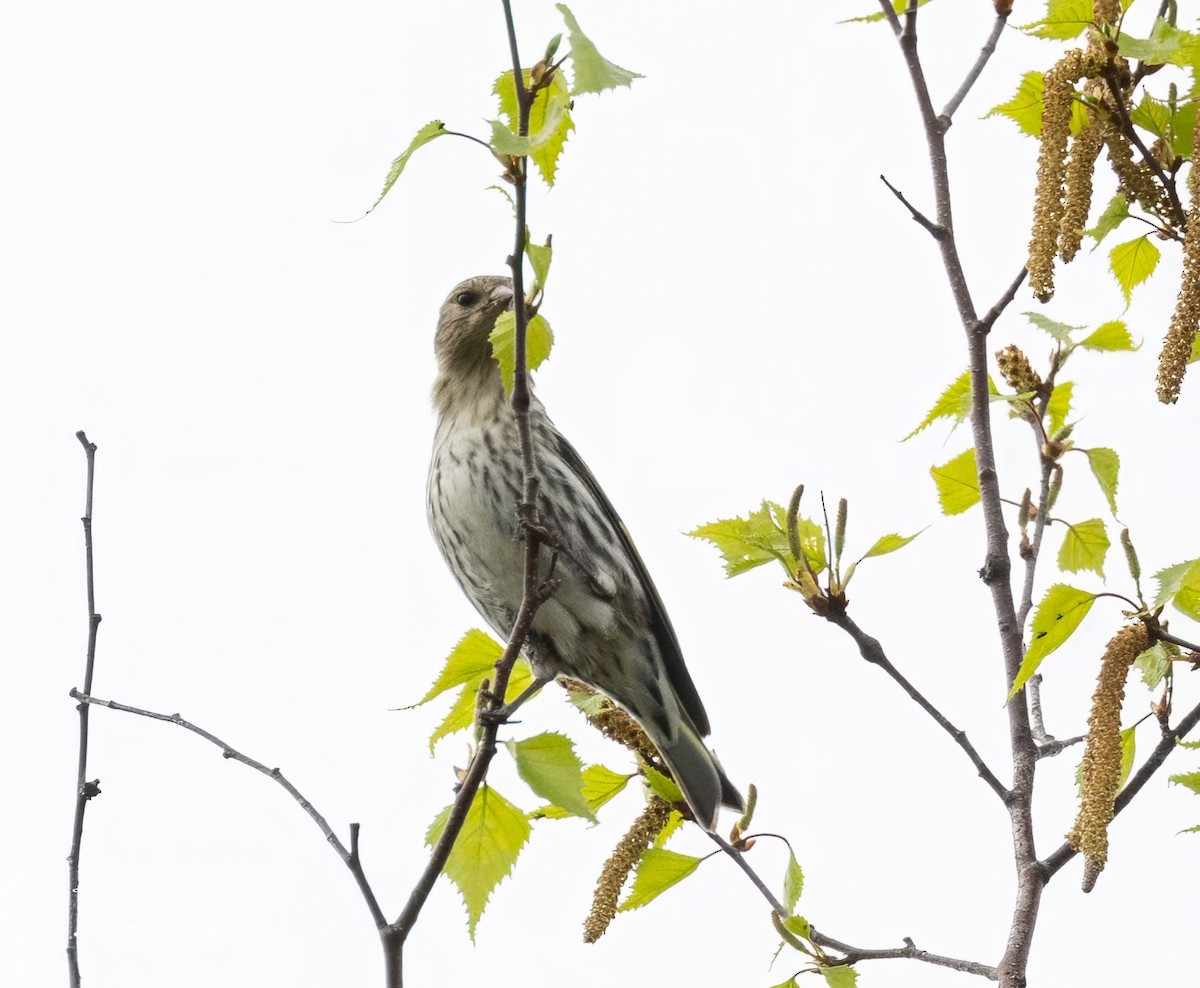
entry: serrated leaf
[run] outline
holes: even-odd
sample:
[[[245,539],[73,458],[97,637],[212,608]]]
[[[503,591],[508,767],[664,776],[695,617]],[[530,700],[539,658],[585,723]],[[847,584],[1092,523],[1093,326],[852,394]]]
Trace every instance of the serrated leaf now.
[[[437,742],[443,738],[471,726],[474,721],[478,691],[484,676],[492,674],[490,669],[477,679],[462,686],[456,699],[449,711],[430,736],[428,742],[430,753],[433,754]],[[532,674],[528,663],[523,659],[519,659],[513,668],[506,690],[505,701],[510,702],[515,699],[532,683]]]
[[[1190,749],[1196,749],[1200,748],[1200,739],[1196,740],[1187,740],[1179,739],[1176,744],[1180,747]]]
[[[677,810],[672,810],[666,822],[655,839],[652,846],[656,848],[661,848],[665,846],[670,837],[680,829],[685,821],[682,813]]]
[[[471,629],[454,646],[437,678],[424,696],[414,704],[402,709],[413,709],[426,703],[448,689],[465,684],[477,686],[484,677],[489,675],[503,654],[505,648],[488,634],[478,629]]]
[[[1176,774],[1170,775],[1168,781],[1171,783],[1183,786],[1200,795],[1200,772],[1191,772],[1193,773]]]
[[[791,977],[786,981],[775,986],[771,988],[799,988],[798,982],[796,981],[795,977]],[[858,18],[855,20],[865,20],[868,18]]]
[[[1133,766],[1136,756],[1135,725],[1120,731],[1121,753],[1120,772],[1118,784],[1118,790],[1123,787],[1128,778]]]
[[[672,780],[649,764],[642,762],[641,767],[647,784],[651,790],[668,804],[674,804],[686,802],[678,785]]]
[[[1073,524],[1069,524],[1058,557],[1058,565],[1063,571],[1075,573],[1085,570],[1096,572],[1103,580],[1103,566],[1110,543],[1104,523],[1101,519],[1096,518]]]
[[[1042,19],[1025,25],[1018,25],[1019,29],[1033,36],[1046,39],[1065,40],[1077,37],[1095,20],[1092,0],[1048,0],[1046,16]]]
[[[599,714],[613,706],[612,701],[602,694],[598,693],[584,693],[571,690],[568,694],[570,702],[585,715],[592,716]]]
[[[926,529],[922,529],[913,535],[905,537],[894,533],[880,537],[861,559],[884,555],[898,550],[918,537]]]
[[[572,95],[584,93],[597,93],[622,86],[629,87],[634,79],[642,78],[641,74],[624,69],[601,56],[594,44],[582,31],[575,17],[566,4],[556,4],[568,29],[570,48],[569,57],[572,63],[573,77]]]
[[[516,356],[515,351],[516,330],[515,313],[511,310],[506,310],[497,317],[494,329],[489,336],[493,354],[499,366],[506,394],[511,394],[514,380]],[[526,362],[529,371],[536,370],[549,355],[553,344],[553,334],[549,324],[542,315],[536,314],[528,321],[526,335]]]
[[[1084,235],[1095,239],[1096,243],[1093,250],[1130,215],[1126,198],[1123,193],[1117,193],[1109,203],[1099,217],[1095,226],[1088,230],[1084,230]]]
[[[1140,40],[1122,32],[1118,39],[1119,53],[1127,59],[1136,59],[1151,65],[1171,64],[1186,67],[1194,60],[1197,41],[1196,36],[1173,26],[1160,17],[1155,21],[1149,39]]]
[[[531,296],[545,287],[552,258],[552,248],[549,238],[545,245],[538,245],[526,240],[526,255],[529,259],[534,275],[534,284],[531,290]]]
[[[726,575],[732,577],[774,560],[780,562],[790,579],[795,574],[797,563],[792,557],[786,531],[786,509],[774,502],[763,501],[759,508],[744,518],[723,519],[699,527],[687,533],[691,537],[708,541],[718,549],[724,559]],[[798,524],[801,546],[815,572],[819,573],[825,566],[824,532],[810,519],[800,518]]]
[[[1200,559],[1183,562],[1159,571],[1154,578],[1160,585],[1153,606],[1158,607],[1170,602],[1183,613],[1200,622]]]
[[[936,485],[940,504],[944,514],[953,515],[967,510],[980,500],[974,447],[972,447],[950,461],[940,466],[931,467],[930,472]]]
[[[785,928],[790,932],[806,940],[811,939],[811,927],[809,921],[802,916],[794,914],[781,919]]]
[[[841,24],[853,23],[876,22],[884,19],[885,15],[884,11],[877,11],[873,13],[850,18],[837,22]],[[904,14],[908,8],[909,0],[892,0],[892,7],[894,12],[898,15]],[[918,0],[917,6],[919,7],[931,1],[929,0]]]
[[[473,943],[477,924],[496,885],[509,875],[531,832],[531,827],[522,811],[484,783],[476,793],[469,808],[462,828],[449,855],[443,872],[458,888],[467,910],[469,934]],[[443,832],[453,806],[447,806],[438,816],[427,831],[426,844],[433,848]]]
[[[367,215],[374,210],[391,189],[403,171],[412,155],[416,150],[433,140],[446,134],[443,121],[433,120],[420,129],[402,154],[394,159],[385,179],[381,192],[371,207],[367,211]]]
[[[1166,644],[1160,641],[1141,653],[1135,660],[1134,664],[1141,673],[1143,681],[1148,689],[1155,690],[1163,680],[1171,666],[1174,655],[1167,649]]]
[[[1015,695],[1035,672],[1044,659],[1063,644],[1077,628],[1091,608],[1096,598],[1094,594],[1063,584],[1054,584],[1048,591],[1036,609],[1031,628],[1031,642],[1007,699]]]
[[[1078,347],[1100,351],[1133,351],[1139,348],[1134,343],[1125,323],[1118,320],[1108,322],[1103,324],[1078,343]]]
[[[857,988],[858,971],[850,965],[840,965],[832,967],[822,967],[821,972],[829,988]]]
[[[600,764],[593,764],[583,770],[583,781],[582,794],[589,807],[594,811],[619,794],[636,774],[623,774],[617,773]],[[532,812],[530,816],[534,818],[542,818],[561,819],[573,815],[559,805],[546,805]]]
[[[1117,509],[1115,497],[1118,484],[1120,462],[1118,454],[1110,448],[1094,448],[1085,450],[1092,471],[1108,502],[1113,516],[1117,517]]]
[[[1023,312],[1032,324],[1046,332],[1061,343],[1069,345],[1071,341],[1070,334],[1086,328],[1082,326],[1074,326],[1052,320],[1040,313],[1034,312]]]
[[[648,848],[642,855],[637,866],[632,887],[628,895],[618,908],[618,912],[628,911],[644,906],[671,887],[692,874],[704,859],[687,855],[664,849]]]
[[[784,878],[784,889],[783,902],[789,913],[793,911],[802,893],[804,880],[803,874],[793,851],[789,846],[789,856]]]
[[[1024,74],[1014,97],[1007,103],[995,106],[984,117],[1000,115],[1012,119],[1023,132],[1034,137],[1041,137],[1044,106],[1044,76],[1042,72],[1031,71]],[[1073,101],[1069,130],[1071,134],[1078,134],[1087,123],[1087,112],[1079,101]]]
[[[925,417],[902,441],[907,441],[940,418],[953,418],[955,427],[969,417],[971,412],[971,396],[970,373],[969,369],[963,373],[943,391]]]
[[[515,760],[518,773],[523,781],[539,796],[573,815],[582,817],[594,823],[597,819],[583,792],[584,785],[583,764],[575,753],[573,743],[563,735],[552,732],[543,733],[520,741],[506,741],[505,745]]]
[[[1050,435],[1054,434],[1063,427],[1070,412],[1073,393],[1073,381],[1064,381],[1055,385],[1047,404],[1047,415]]]
[[[547,185],[553,186],[558,160],[571,133],[575,128],[570,113],[570,100],[566,82],[561,73],[555,73],[548,86],[538,90],[530,110],[528,130],[531,136],[526,143],[513,143],[496,131],[497,121],[493,121],[493,147],[497,139],[514,150],[496,149],[506,154],[529,154]],[[513,72],[507,71],[498,77],[493,86],[493,93],[499,97],[501,116],[510,134],[516,139],[519,121]],[[523,70],[524,83],[527,87],[531,81],[531,70]]]
[[[1130,303],[1133,288],[1147,280],[1155,270],[1161,256],[1160,251],[1147,234],[1114,247],[1110,253],[1110,269],[1122,291],[1127,307]]]

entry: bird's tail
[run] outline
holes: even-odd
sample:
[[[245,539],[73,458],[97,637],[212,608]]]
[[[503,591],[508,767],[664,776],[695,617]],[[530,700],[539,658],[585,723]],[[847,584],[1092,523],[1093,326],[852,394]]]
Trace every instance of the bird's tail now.
[[[715,831],[719,807],[723,805],[739,810],[744,810],[743,798],[724,772],[714,753],[709,749],[693,726],[685,720],[679,726],[676,738],[672,742],[650,735],[680,788],[698,823],[708,831]]]

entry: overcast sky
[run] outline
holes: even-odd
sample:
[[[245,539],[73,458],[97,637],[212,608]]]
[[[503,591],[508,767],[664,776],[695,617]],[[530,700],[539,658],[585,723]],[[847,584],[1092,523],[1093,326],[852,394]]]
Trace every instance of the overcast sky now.
[[[421,150],[387,201],[362,223],[392,159],[429,119],[486,136],[491,84],[508,60],[500,3],[133,2],[14,6],[0,41],[2,243],[0,427],[6,463],[0,494],[0,646],[8,687],[0,909],[0,980],[13,986],[62,984],[77,718],[67,690],[81,684],[86,634],[81,527],[85,468],[77,428],[98,444],[95,531],[100,632],[95,694],[186,717],[289,776],[342,836],[359,820],[364,860],[386,914],[396,916],[426,858],[422,839],[468,756],[462,736],[425,748],[445,705],[396,713],[422,696],[455,641],[479,620],[446,571],[424,522],[433,328],[440,299],[463,276],[503,271],[512,225],[489,155],[467,142],[443,139]],[[787,834],[807,875],[800,909],[821,931],[863,947],[897,947],[906,935],[928,950],[994,963],[1002,952],[1014,894],[1008,816],[950,740],[767,569],[726,582],[715,551],[681,533],[788,495],[796,482],[850,501],[849,555],[859,555],[881,534],[931,528],[903,552],[864,563],[850,589],[851,613],[1008,780],[1004,681],[986,587],[979,511],[943,519],[928,472],[970,442],[940,424],[900,444],[967,358],[933,244],[879,181],[880,173],[932,211],[925,153],[902,60],[886,27],[833,23],[874,4],[575,2],[578,21],[609,58],[644,75],[630,90],[580,98],[556,189],[530,195],[532,235],[554,234],[555,260],[544,308],[558,343],[538,377],[539,395],[600,478],[634,535],[670,611],[730,776],[761,791],[756,828]],[[381,984],[377,936],[349,873],[280,788],[173,726],[96,709],[89,768],[104,792],[87,810],[79,951],[89,987]],[[408,949],[409,984],[624,984],[777,985],[800,967],[798,955],[779,958],[764,902],[727,860],[710,860],[686,883],[584,947],[579,934],[598,869],[641,805],[633,790],[604,808],[601,825],[543,821],[469,943],[458,893],[440,881]],[[1080,895],[1076,860],[1048,888],[1034,945],[1031,985],[1106,985],[1177,981],[1194,968],[1195,879],[1200,802],[1161,773],[1114,826],[1111,862],[1091,896]],[[1154,361],[1174,296],[1178,252],[1164,243],[1164,264],[1124,317],[1145,347],[1135,354],[1074,357],[1079,445],[1116,447],[1123,458],[1118,505],[1148,572],[1200,554],[1195,528],[1197,379],[1173,409],[1153,400]],[[1036,145],[1006,121],[979,119],[1059,50],[1010,30],[949,134],[960,245],[979,309],[992,305],[1024,261]],[[1063,738],[1082,732],[1099,652],[1122,619],[1108,600],[1047,667],[1047,727]],[[937,105],[953,92],[990,28],[990,3],[929,6],[920,32]],[[1125,309],[1099,252],[1065,273],[1048,316],[1094,327]],[[1038,851],[1053,850],[1073,820],[1076,750],[1039,766]],[[548,690],[506,735],[569,730],[586,760],[629,765]],[[996,408],[1002,489],[1015,500],[1038,470],[1029,431]],[[863,963],[861,984],[897,988],[966,984],[965,977],[904,961]],[[515,17],[528,64],[562,24],[551,2],[519,0]],[[993,331],[994,350],[1016,341],[1043,365],[1050,345],[1019,314],[1036,306],[1025,291]],[[1078,456],[1058,508],[1066,518],[1107,516],[1102,497]],[[514,803],[536,806],[501,752],[492,781]],[[751,860],[774,885],[782,882],[784,849],[762,840]],[[1142,716],[1152,695],[1131,684],[1124,722]],[[694,831],[672,844],[686,854],[710,849]],[[1200,692],[1186,673],[1177,688],[1182,711]],[[1116,554],[1106,568],[1112,590],[1128,585]],[[1055,583],[1052,532],[1039,588]],[[1169,769],[1195,770],[1200,757],[1183,752]]]

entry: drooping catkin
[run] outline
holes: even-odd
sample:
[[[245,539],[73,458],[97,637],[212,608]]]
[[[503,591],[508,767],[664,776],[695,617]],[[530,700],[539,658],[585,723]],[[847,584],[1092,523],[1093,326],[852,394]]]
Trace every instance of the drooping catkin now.
[[[996,353],[997,363],[1004,381],[1018,393],[1040,392],[1043,382],[1038,373],[1033,368],[1026,355],[1013,343]]]
[[[601,696],[601,702],[596,709],[583,711],[588,721],[604,735],[622,745],[656,767],[661,768],[662,764],[659,752],[636,720],[610,700],[588,685],[578,680],[562,677],[560,681],[570,692],[590,696]]]
[[[602,936],[615,916],[620,893],[628,876],[636,866],[642,853],[651,845],[666,825],[673,808],[656,794],[650,794],[648,805],[620,841],[603,867],[594,892],[592,906],[584,925],[584,943],[594,943]]]
[[[1136,657],[1150,645],[1150,637],[1144,623],[1123,627],[1108,643],[1103,656],[1092,703],[1086,747],[1081,766],[1081,801],[1077,819],[1068,837],[1071,847],[1084,855],[1083,892],[1091,891],[1106,862],[1108,854],[1108,827],[1114,815],[1114,804],[1120,783],[1121,763],[1120,715],[1128,672]]]
[[[1065,200],[1058,233],[1058,253],[1064,263],[1071,263],[1080,247],[1092,200],[1094,167],[1104,142],[1102,125],[1090,118],[1089,121],[1070,142],[1070,150],[1064,178]]]
[[[1100,67],[1100,56],[1090,47],[1087,52],[1079,48],[1068,52],[1046,73],[1044,81],[1041,143],[1038,166],[1034,213],[1027,265],[1031,288],[1038,301],[1046,302],[1054,295],[1053,270],[1064,213],[1066,163],[1075,83],[1082,78],[1096,75]]]
[[[1157,377],[1157,396],[1162,403],[1173,403],[1177,401],[1200,322],[1200,174],[1196,168],[1200,158],[1200,120],[1193,136],[1192,165],[1188,180],[1189,204],[1184,234],[1183,265],[1180,287],[1175,308],[1159,359]]]

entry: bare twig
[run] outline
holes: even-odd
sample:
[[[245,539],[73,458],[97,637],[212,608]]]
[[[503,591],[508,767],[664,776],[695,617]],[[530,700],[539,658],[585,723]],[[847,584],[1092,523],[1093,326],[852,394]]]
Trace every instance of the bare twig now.
[[[99,780],[86,781],[89,732],[89,705],[82,702],[77,705],[79,720],[79,735],[75,807],[71,846],[68,858],[69,877],[68,928],[67,954],[70,986],[77,988],[81,982],[78,954],[78,909],[79,867],[85,811],[88,801],[99,793]],[[86,458],[86,483],[85,510],[81,520],[84,529],[86,590],[88,617],[88,633],[83,692],[90,692],[93,678],[98,627],[102,618],[95,608],[92,515],[96,445],[90,442],[82,430],[75,433],[84,450]]]
[[[986,335],[1003,312],[1013,300],[1017,292],[1027,277],[1027,269],[1023,267],[1001,297],[977,324],[977,331]]]
[[[783,906],[745,859],[744,853],[733,846],[718,834],[706,830],[707,836],[723,850],[743,871],[771,906],[772,910],[782,917],[788,916],[790,911]]]
[[[930,953],[917,947],[910,938],[904,938],[905,946],[900,948],[871,949],[857,948],[820,933],[814,928],[810,928],[811,941],[823,947],[837,951],[845,955],[838,961],[838,965],[851,965],[863,960],[892,959],[912,959],[961,972],[980,976],[992,981],[998,981],[997,968],[977,962]]]
[[[955,726],[918,690],[891,663],[879,641],[865,632],[844,612],[832,612],[826,616],[827,620],[846,631],[858,646],[861,655],[865,660],[881,669],[897,683],[962,749],[975,767],[978,774],[1001,800],[1007,802],[1010,797],[1009,792],[985,763],[967,737],[966,733]]]
[[[943,130],[949,130],[954,114],[980,75],[995,50],[997,42],[1007,22],[1008,10],[998,14],[989,35],[978,56],[960,87],[946,104],[938,118]]]
[[[908,209],[913,220],[923,227],[936,239],[940,239],[946,235],[946,231],[931,220],[914,206],[909,201],[902,192],[895,187],[882,173],[880,179],[900,202]]]
[[[187,720],[177,713],[165,714],[90,695],[73,689],[69,694],[84,706],[98,706],[176,725],[201,737],[220,749],[224,758],[242,763],[276,782],[293,798],[320,829],[326,841],[353,873],[377,927],[381,928],[387,923],[358,861],[358,823],[351,824],[351,849],[347,850],[320,812],[283,774],[279,768],[269,768],[261,762],[241,752],[210,732]]]

